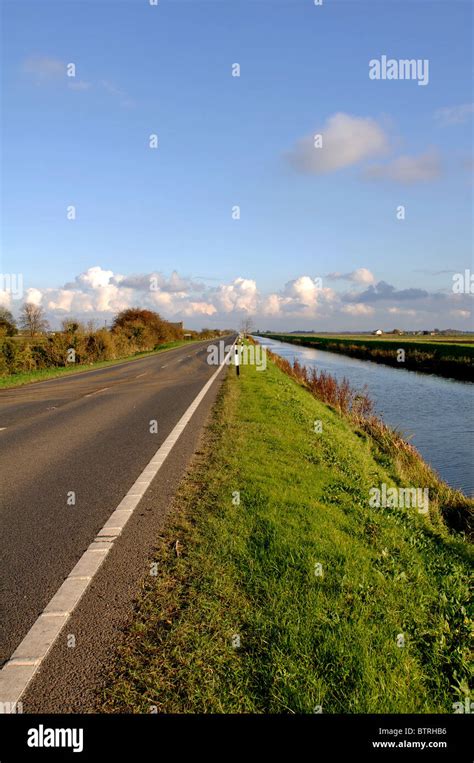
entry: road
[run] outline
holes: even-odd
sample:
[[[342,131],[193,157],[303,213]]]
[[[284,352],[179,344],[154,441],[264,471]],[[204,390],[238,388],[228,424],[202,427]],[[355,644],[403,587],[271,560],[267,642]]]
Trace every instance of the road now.
[[[0,516],[0,598],[2,613],[0,620],[0,659],[3,664],[11,655],[109,517],[216,368],[207,363],[209,341],[186,346],[137,360],[0,392],[0,463],[1,485]],[[157,421],[157,432],[149,424]]]

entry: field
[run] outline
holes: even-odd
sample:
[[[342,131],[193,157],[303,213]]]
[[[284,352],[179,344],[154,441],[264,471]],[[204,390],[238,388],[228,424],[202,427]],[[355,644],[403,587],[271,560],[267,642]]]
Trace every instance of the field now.
[[[474,342],[471,335],[450,337],[412,337],[383,335],[383,337],[357,335],[299,334],[282,334],[270,333],[267,337],[302,346],[344,354],[361,359],[387,364],[397,367],[469,381],[474,381]],[[404,359],[400,360],[399,349],[404,351]]]
[[[175,501],[173,521],[157,540],[156,575],[148,574],[134,621],[123,638],[101,709],[107,712],[163,712],[352,713],[453,712],[453,704],[468,694],[469,648],[468,585],[470,546],[462,536],[451,535],[435,515],[431,520],[410,509],[370,509],[367,498],[370,485],[420,484],[402,482],[396,459],[329,406],[321,402],[270,362],[265,372],[243,365],[239,380],[232,371],[228,376],[200,451]],[[314,422],[321,421],[322,433],[316,433]]]
[[[292,334],[293,336],[312,337],[342,340],[348,340],[385,342],[397,342],[401,341],[408,342],[420,342],[431,345],[433,343],[459,344],[474,345],[474,334],[462,334],[444,335],[440,334],[430,335],[410,335],[402,334],[400,335],[386,334],[381,335],[382,337],[370,334],[335,334],[322,332],[318,334]]]

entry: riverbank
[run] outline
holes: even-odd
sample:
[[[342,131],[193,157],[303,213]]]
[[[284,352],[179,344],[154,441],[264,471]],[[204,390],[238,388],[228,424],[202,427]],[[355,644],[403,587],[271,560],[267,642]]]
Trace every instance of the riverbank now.
[[[269,338],[305,347],[339,353],[356,358],[384,364],[401,369],[417,371],[465,381],[474,381],[474,344],[460,341],[422,340],[398,337],[389,339],[385,338],[369,337],[363,339],[350,337],[283,334],[261,334]]]
[[[265,372],[243,365],[239,379],[230,370],[200,450],[176,500],[171,524],[157,541],[158,551],[136,610],[134,622],[125,635],[101,708],[107,712],[209,712],[358,713],[453,712],[453,705],[468,693],[468,579],[471,550],[466,540],[447,531],[434,487],[429,515],[413,509],[369,505],[371,488],[413,485],[400,475],[400,464],[371,435],[352,425],[332,407],[318,400],[270,361]]]

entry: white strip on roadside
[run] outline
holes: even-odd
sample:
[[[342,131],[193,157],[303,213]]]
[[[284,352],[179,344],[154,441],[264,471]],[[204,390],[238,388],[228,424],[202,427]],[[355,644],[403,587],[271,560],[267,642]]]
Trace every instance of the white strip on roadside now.
[[[106,388],[102,388],[94,391],[85,395],[85,397],[89,397],[105,391],[109,389],[107,386]]]
[[[112,547],[115,540],[121,533],[130,517],[213,383],[231,355],[232,349],[214,373],[206,383],[137,479],[46,607],[37,619],[13,654],[0,671],[0,706],[3,712],[15,712],[16,706],[46,656],[55,642],[70,616]]]

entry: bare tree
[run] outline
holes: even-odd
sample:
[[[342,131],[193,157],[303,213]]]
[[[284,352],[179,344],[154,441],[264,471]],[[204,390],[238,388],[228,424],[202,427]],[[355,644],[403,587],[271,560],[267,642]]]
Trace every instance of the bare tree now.
[[[32,336],[45,331],[49,328],[48,320],[46,320],[43,308],[32,303],[25,303],[20,310],[20,324],[21,328],[27,331]]]
[[[73,317],[69,317],[63,319],[61,323],[63,333],[72,334],[85,333],[85,329],[83,324],[77,319]]]
[[[242,320],[240,327],[240,331],[246,336],[252,333],[252,332],[254,328],[254,324],[252,318],[248,316]]]

